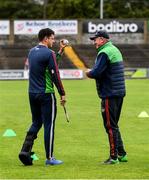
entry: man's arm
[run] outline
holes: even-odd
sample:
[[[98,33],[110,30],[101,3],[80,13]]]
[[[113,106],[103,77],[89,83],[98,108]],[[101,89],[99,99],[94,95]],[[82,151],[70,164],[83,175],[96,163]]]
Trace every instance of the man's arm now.
[[[57,52],[56,56],[56,60],[57,64],[58,64],[60,60],[64,50],[64,48],[59,48],[61,49]]]
[[[61,41],[60,39],[60,48],[56,55],[56,60],[57,64],[58,64],[60,60],[62,55],[63,55],[64,49],[68,44],[64,44],[63,42],[63,38]]]
[[[98,55],[97,58],[96,63],[93,68],[89,71],[86,72],[87,77],[91,78],[96,79],[100,78],[101,75],[106,68],[108,64],[108,56],[104,53],[102,53]]]
[[[59,72],[58,67],[56,61],[56,56],[54,52],[52,50],[51,55],[49,62],[49,67],[48,67],[50,72],[51,72],[52,79],[55,85],[56,86],[59,93],[61,97],[64,96],[65,96],[65,92],[61,81]]]

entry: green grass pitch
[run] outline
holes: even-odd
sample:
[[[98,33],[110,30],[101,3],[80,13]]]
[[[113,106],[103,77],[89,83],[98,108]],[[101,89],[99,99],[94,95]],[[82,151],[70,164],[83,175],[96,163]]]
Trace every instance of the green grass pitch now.
[[[146,111],[149,115],[149,80],[126,80],[127,94],[124,100],[120,123],[119,124],[126,149],[128,153],[129,163],[121,163],[118,165],[104,165],[100,163],[109,157],[109,147],[100,112],[100,101],[97,96],[95,86],[95,82],[92,80],[67,80],[63,81],[67,95],[67,103],[66,107],[70,117],[70,123],[67,123],[64,114],[63,109],[59,104],[59,95],[57,94],[58,113],[57,117],[55,133],[55,157],[64,161],[64,164],[59,166],[45,166],[45,156],[43,140],[43,127],[41,130],[36,141],[33,149],[40,160],[34,161],[34,166],[23,166],[18,159],[18,154],[22,145],[26,132],[31,122],[31,116],[29,107],[27,91],[28,83],[27,81],[0,81],[0,179],[145,179],[149,178],[149,118],[138,118],[139,112]],[[17,135],[16,137],[3,137],[3,134],[7,129],[13,129]]]

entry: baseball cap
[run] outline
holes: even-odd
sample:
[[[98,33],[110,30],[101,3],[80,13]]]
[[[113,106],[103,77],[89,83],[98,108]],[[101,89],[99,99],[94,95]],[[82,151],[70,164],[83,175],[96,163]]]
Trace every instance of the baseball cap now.
[[[93,40],[98,37],[102,37],[108,39],[109,39],[109,36],[107,32],[105,31],[97,31],[94,35],[90,37],[90,40]]]

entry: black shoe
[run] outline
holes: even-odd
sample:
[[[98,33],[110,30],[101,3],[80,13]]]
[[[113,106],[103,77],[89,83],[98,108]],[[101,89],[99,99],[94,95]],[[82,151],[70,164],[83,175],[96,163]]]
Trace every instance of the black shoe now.
[[[111,158],[108,159],[102,163],[107,165],[110,164],[119,164],[119,162],[118,158],[115,160]]]
[[[20,152],[19,157],[20,161],[25,165],[33,165],[32,160],[33,162],[33,158],[31,158],[31,153],[27,152]]]

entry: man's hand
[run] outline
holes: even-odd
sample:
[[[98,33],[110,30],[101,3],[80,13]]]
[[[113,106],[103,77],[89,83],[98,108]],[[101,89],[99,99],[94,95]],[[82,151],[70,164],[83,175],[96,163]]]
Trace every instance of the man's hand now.
[[[60,103],[63,107],[64,106],[66,102],[66,97],[65,96],[61,96]]]
[[[59,54],[62,54],[64,50],[64,49],[67,45],[68,47],[69,41],[65,39],[61,39],[60,41],[60,45]]]
[[[88,78],[89,76],[90,78],[89,73],[91,70],[92,69],[87,69],[85,72],[85,73]]]
[[[60,42],[60,47],[64,48],[65,46],[69,45],[69,41],[66,39],[61,39]]]

